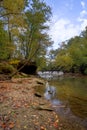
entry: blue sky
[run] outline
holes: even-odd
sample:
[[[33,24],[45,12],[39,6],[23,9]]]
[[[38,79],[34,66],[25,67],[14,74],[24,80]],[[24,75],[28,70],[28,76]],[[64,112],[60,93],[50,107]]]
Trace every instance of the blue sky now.
[[[49,34],[52,39],[54,42],[54,48],[56,49],[61,42],[69,39],[72,37],[76,36],[80,34],[82,30],[84,30],[87,25],[87,0],[44,0],[47,4],[48,5],[52,8],[52,14],[53,14],[51,19],[50,26]]]

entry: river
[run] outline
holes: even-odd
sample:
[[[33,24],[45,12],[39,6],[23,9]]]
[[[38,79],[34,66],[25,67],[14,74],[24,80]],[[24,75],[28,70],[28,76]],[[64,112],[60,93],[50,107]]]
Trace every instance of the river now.
[[[58,76],[60,77],[56,77],[55,79],[51,77],[49,81],[46,83],[46,87],[44,93],[44,97],[48,100],[50,100],[52,104],[54,109],[58,114],[59,117],[61,121],[61,129],[64,130],[87,130],[87,77],[78,77],[70,76],[72,77],[62,76]]]

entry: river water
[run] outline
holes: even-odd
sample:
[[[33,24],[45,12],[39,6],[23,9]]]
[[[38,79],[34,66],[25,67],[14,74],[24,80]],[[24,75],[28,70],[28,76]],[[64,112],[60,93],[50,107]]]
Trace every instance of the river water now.
[[[65,130],[87,130],[87,77],[83,78],[84,77],[70,77],[60,76],[56,78],[55,79],[51,77],[51,79],[46,83],[46,87],[44,93],[44,97],[48,100],[50,100],[52,104],[54,109],[58,114],[58,115],[61,120],[61,125],[60,129]]]

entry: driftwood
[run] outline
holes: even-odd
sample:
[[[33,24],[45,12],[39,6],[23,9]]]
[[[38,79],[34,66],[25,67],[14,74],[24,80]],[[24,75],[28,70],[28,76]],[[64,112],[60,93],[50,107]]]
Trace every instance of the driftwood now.
[[[34,109],[41,110],[49,111],[53,111],[53,109],[45,105],[44,107],[44,105],[42,106],[38,105],[40,106],[33,106]]]

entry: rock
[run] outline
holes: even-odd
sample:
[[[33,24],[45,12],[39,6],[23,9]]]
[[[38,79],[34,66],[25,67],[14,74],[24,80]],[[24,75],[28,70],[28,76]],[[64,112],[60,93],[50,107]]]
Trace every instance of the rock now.
[[[34,95],[38,97],[42,97],[42,96],[39,92],[35,92],[35,94]]]
[[[20,75],[26,77],[28,77],[28,74],[22,73],[21,71]]]
[[[37,81],[37,84],[44,85],[44,83],[40,81]]]
[[[40,85],[45,85],[45,81],[41,79],[36,79],[36,83]]]

